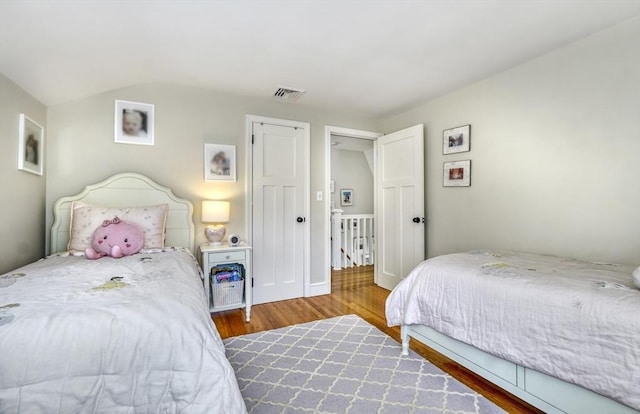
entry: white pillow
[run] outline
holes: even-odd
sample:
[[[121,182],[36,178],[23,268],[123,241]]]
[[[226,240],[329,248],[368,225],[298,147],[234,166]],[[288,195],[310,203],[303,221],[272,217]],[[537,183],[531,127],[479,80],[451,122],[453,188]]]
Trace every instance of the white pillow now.
[[[634,285],[639,289],[640,289],[640,266],[634,270],[632,274],[633,278]]]
[[[148,249],[164,247],[166,221],[168,208],[168,204],[139,207],[107,207],[94,205],[78,201],[73,201],[71,211],[70,236],[68,250],[73,253],[84,252],[86,248],[91,247],[91,238],[94,230],[106,220],[112,219],[116,216],[123,220],[135,223],[143,229],[145,237],[144,248]]]

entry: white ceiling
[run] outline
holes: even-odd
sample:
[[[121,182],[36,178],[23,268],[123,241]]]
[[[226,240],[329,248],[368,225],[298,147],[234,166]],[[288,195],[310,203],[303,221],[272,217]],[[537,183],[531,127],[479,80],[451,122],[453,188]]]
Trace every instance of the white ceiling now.
[[[359,110],[371,116],[388,115],[456,89],[640,14],[640,0],[426,0],[422,1],[302,0],[231,1],[159,0],[136,1],[102,0],[83,1],[37,0],[26,1],[0,0],[0,71],[46,105],[52,105],[136,84],[155,82],[167,82],[206,88],[249,96],[269,98],[279,85],[307,89],[296,104]]]

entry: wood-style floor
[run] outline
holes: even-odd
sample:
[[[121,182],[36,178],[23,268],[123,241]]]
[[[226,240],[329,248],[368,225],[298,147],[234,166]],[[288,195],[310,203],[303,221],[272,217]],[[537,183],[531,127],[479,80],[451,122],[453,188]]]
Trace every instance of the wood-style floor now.
[[[268,330],[316,320],[350,314],[356,314],[400,342],[400,327],[387,328],[384,307],[389,292],[373,284],[373,266],[364,266],[332,273],[332,294],[263,304],[252,306],[251,322],[245,323],[243,309],[212,314],[212,318],[223,339],[229,337]],[[474,390],[480,393],[510,413],[524,414],[529,413],[543,413],[526,403],[507,393],[458,364],[412,339],[411,348],[418,353]]]

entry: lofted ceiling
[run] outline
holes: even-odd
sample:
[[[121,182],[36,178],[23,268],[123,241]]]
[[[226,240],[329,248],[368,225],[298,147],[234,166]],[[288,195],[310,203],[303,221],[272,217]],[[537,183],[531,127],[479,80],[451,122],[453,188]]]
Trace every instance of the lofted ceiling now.
[[[364,139],[344,136],[333,134],[331,136],[331,149],[353,151],[362,152],[373,149],[374,140],[370,139]]]
[[[422,1],[360,0],[279,0],[251,1],[157,0],[135,1],[111,0],[34,0],[26,1],[0,0],[0,71],[45,105],[49,106],[128,86],[153,82],[167,82],[268,99],[282,86],[303,89],[307,92],[290,104],[350,109],[372,116],[386,116],[442,95],[640,14],[640,0],[426,0]]]

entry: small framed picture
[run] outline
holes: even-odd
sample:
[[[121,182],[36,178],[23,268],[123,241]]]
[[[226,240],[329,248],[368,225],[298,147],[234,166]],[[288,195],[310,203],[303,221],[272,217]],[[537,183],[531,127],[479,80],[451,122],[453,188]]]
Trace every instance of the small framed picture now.
[[[466,125],[442,131],[443,133],[443,155],[470,151],[470,125]]]
[[[20,114],[19,122],[18,163],[18,169],[38,175],[43,175],[44,168],[43,168],[45,156],[44,151],[44,128],[28,117],[24,114]]]
[[[462,161],[444,162],[444,172],[443,174],[444,178],[443,187],[469,187],[471,184],[471,160],[464,160]]]
[[[205,181],[236,181],[236,147],[233,145],[209,144],[204,144],[204,177]]]
[[[114,141],[117,143],[143,145],[154,145],[154,105],[150,104],[119,100],[115,100]]]
[[[353,193],[353,189],[342,189],[340,190],[341,196],[341,206],[353,206],[353,199],[354,195]]]

